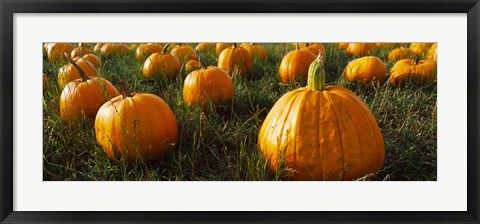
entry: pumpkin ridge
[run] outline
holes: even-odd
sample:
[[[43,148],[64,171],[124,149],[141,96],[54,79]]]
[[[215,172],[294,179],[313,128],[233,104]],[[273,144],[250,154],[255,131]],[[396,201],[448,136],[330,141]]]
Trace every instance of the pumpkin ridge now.
[[[301,127],[302,121],[302,114],[304,110],[303,109],[305,106],[305,100],[309,98],[308,93],[309,95],[310,91],[306,90],[303,91],[298,93],[297,95],[300,95],[298,110],[300,114],[300,116],[299,117],[297,113],[297,119],[295,124],[294,125],[295,128],[294,133],[293,158],[293,164],[295,164],[295,166],[298,166],[298,157],[297,148],[298,130],[303,127]],[[306,169],[311,177],[313,177],[312,176],[308,168],[309,167],[305,165],[304,161],[300,161],[302,164]]]
[[[296,92],[292,92],[292,96],[289,97],[285,103],[285,108],[288,108],[288,110],[285,114],[285,116],[281,123],[282,125],[281,129],[279,133],[280,133],[278,137],[278,141],[282,141],[284,133],[284,129],[286,125],[286,121],[287,121],[290,114],[291,110],[293,106],[292,104],[294,103],[298,96],[298,91],[294,91]],[[283,146],[283,143],[281,142],[279,143],[277,148],[278,152],[277,160],[277,165],[278,167],[279,158],[278,158],[281,154],[280,153],[285,153],[286,155],[286,151],[284,152],[282,152],[282,151],[281,147],[286,148],[284,147],[288,147],[288,134],[287,136],[287,146]]]
[[[322,159],[322,151],[321,142],[322,136],[321,129],[321,124],[322,116],[321,118],[322,112],[321,114],[322,108],[322,102],[324,99],[323,91],[317,91],[314,93],[318,94],[319,101],[318,104],[318,112],[319,116],[317,128],[317,133],[319,133],[318,139],[318,143],[319,159]],[[323,181],[324,180],[325,180],[326,173],[325,172],[325,162],[323,161],[321,162],[322,168]]]
[[[343,147],[344,149],[343,144],[341,132],[339,126],[339,121],[338,119],[336,107],[332,99],[329,91],[323,91],[325,98],[330,104],[332,108],[333,117],[335,118],[337,132],[338,134],[338,138],[340,145],[341,149],[342,161],[342,166],[346,165],[345,164],[345,157]],[[342,178],[343,180],[343,175]]]

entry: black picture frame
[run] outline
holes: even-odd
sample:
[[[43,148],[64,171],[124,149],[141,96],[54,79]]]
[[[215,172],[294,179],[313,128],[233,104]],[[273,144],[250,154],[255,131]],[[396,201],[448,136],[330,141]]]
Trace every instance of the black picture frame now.
[[[145,0],[141,1],[129,0],[76,0],[72,1],[44,0],[33,1],[25,0],[0,0],[1,20],[1,56],[0,65],[1,71],[0,124],[1,128],[0,139],[0,223],[151,223],[155,222],[166,223],[221,223],[225,222],[248,223],[367,223],[375,222],[384,223],[394,222],[399,223],[479,223],[479,190],[478,186],[479,174],[478,132],[479,100],[480,91],[479,84],[479,21],[480,5],[478,0],[366,0],[236,0],[232,1],[220,0]],[[243,12],[252,13],[467,13],[468,35],[468,109],[468,151],[467,166],[468,190],[467,211],[463,212],[306,212],[100,212],[96,211],[86,212],[27,212],[13,211],[13,129],[14,108],[13,81],[13,17],[15,13],[155,13],[239,13]]]

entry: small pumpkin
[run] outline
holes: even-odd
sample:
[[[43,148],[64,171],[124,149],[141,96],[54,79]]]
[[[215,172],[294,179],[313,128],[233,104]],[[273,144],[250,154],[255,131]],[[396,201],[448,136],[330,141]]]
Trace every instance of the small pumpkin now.
[[[326,54],[326,50],[323,44],[319,43],[311,44],[312,43],[307,43],[302,49],[308,50],[312,52],[315,55],[321,54],[325,56]]]
[[[252,71],[253,61],[249,53],[245,48],[237,46],[235,43],[232,47],[225,48],[221,53],[218,60],[218,67],[224,69],[230,74],[238,74],[242,76],[251,71]]]
[[[266,49],[259,45],[254,43],[250,43],[252,44],[242,44],[241,47],[245,48],[249,53],[253,61],[256,57],[259,61],[264,61],[266,58],[268,54],[266,50]]]
[[[219,56],[224,49],[227,48],[231,47],[235,44],[231,43],[217,43],[216,46],[215,51],[217,56]]]
[[[409,47],[410,51],[411,49],[415,55],[419,56],[423,56],[430,48],[433,44],[434,43],[411,43]]]
[[[81,57],[87,54],[91,54],[92,52],[89,48],[83,47],[76,47],[78,48],[74,48],[71,52],[71,58]]]
[[[102,49],[103,45],[107,44],[105,43],[97,43],[94,47],[94,53],[100,53],[101,51],[101,47]]]
[[[193,71],[186,77],[183,88],[183,97],[186,103],[190,106],[197,104],[205,110],[208,110],[211,102],[215,105],[218,105],[224,102],[230,101],[235,95],[234,86],[232,80],[226,71],[217,67],[211,66],[206,69],[201,69]]]
[[[355,56],[360,57],[368,55],[372,53],[375,49],[375,45],[372,43],[350,43],[348,46],[347,51],[347,55],[350,57]]]
[[[108,56],[106,57],[117,55],[124,55],[128,54],[130,50],[128,45],[124,44],[123,44],[108,43],[103,45],[100,51],[100,54],[103,56]]]
[[[407,79],[414,81],[421,84],[424,83],[428,83],[436,80],[437,75],[436,66],[436,61],[427,60],[423,60],[419,61],[417,56],[413,59],[405,59],[401,60],[394,64],[394,65],[390,70],[390,76],[389,80],[390,84],[395,85],[400,85],[404,84]]]
[[[431,46],[431,47],[428,51],[426,58],[428,60],[436,61],[437,59],[437,43],[436,43]]]
[[[78,43],[78,47],[86,48],[90,48],[94,47],[93,44],[94,43]]]
[[[89,78],[83,71],[81,67],[76,64],[70,57],[69,59],[70,63],[79,71],[81,78],[71,81],[63,88],[60,99],[60,114],[62,119],[69,122],[75,121],[79,118],[83,116],[94,119],[99,108],[107,101],[113,97],[119,95],[118,91],[109,81],[99,77],[95,77]]]
[[[151,43],[147,43],[149,44],[143,44],[139,46],[136,50],[135,56],[137,60],[143,60],[152,54],[158,52],[162,52],[164,46],[163,46],[159,44]]]
[[[206,53],[211,52],[215,52],[216,46],[216,44],[214,43],[199,43],[195,48],[196,51]]]
[[[380,58],[373,56],[364,56],[366,57],[359,58],[352,61],[345,67],[342,77],[346,80],[354,82],[358,82],[362,83],[369,84],[374,81],[378,81],[381,85],[386,81],[388,73],[386,66]]]
[[[185,68],[184,69],[186,74],[190,74],[192,72],[196,70],[204,68],[203,67],[203,65],[199,62],[195,60],[190,60],[185,64]]]
[[[102,63],[100,58],[97,56],[93,54],[86,54],[81,57],[81,60],[87,61],[93,64],[95,68],[99,68],[100,67]],[[77,60],[79,59],[75,60],[75,61],[79,61]]]
[[[80,79],[81,77],[80,71],[76,67],[80,67],[87,77],[94,77],[98,76],[98,74],[96,70],[94,65],[88,61],[87,61],[80,59],[76,61],[76,66],[71,63],[65,65],[59,69],[59,71],[57,79],[58,84],[60,88],[64,88],[68,83],[77,79]]]
[[[107,102],[100,108],[95,119],[95,133],[97,141],[109,158],[116,159],[123,156],[129,161],[133,162],[140,158],[144,160],[157,160],[162,158],[166,150],[178,141],[178,131],[175,116],[169,106],[158,96],[148,93],[130,93],[122,82],[120,85],[121,94]]]
[[[375,118],[368,108],[361,99],[348,89],[338,86],[325,86],[325,63],[322,54],[310,65],[308,73],[308,82],[307,86],[287,93],[276,102],[265,119],[260,129],[258,139],[259,149],[262,155],[270,164],[275,171],[282,166],[295,170],[289,173],[291,180],[353,180],[382,169],[385,158],[385,150],[383,137]]]
[[[415,54],[414,53],[411,49],[401,47],[403,48],[396,48],[389,52],[388,57],[387,55],[388,61],[392,61],[395,62],[402,59],[410,58],[414,57]]]
[[[343,50],[346,50],[348,47],[350,43],[341,42],[343,43],[338,43],[337,47],[338,45],[338,49],[339,48]]]
[[[183,64],[189,61],[190,60],[198,60],[195,50],[189,45],[183,44],[178,44],[171,50],[170,54],[171,54],[179,59],[179,61]]]
[[[73,49],[73,45],[69,43],[50,43],[49,45],[48,43],[47,55],[48,61],[51,62],[56,62],[62,59],[65,52],[70,54],[70,53]]]
[[[143,76],[148,79],[153,78],[157,78],[163,76],[165,76],[172,79],[179,73],[182,65],[178,59],[174,56],[166,53],[166,51],[170,44],[166,44],[163,49],[162,53],[153,53],[145,60],[142,71]]]
[[[299,44],[297,44],[297,49],[289,52],[288,54],[284,56],[281,62],[279,69],[279,73],[281,81],[285,84],[287,83],[300,81],[301,82],[306,81],[308,76],[308,69],[310,64],[315,60],[316,56],[311,51],[305,50],[300,48]]]

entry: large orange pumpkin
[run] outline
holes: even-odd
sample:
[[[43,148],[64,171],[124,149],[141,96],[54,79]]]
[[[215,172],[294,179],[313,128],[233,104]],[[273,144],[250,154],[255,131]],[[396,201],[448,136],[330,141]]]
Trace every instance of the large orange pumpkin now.
[[[76,63],[76,66],[71,63],[65,65],[59,69],[59,71],[57,79],[58,85],[62,88],[63,88],[70,82],[81,78],[81,75],[77,67],[80,67],[87,77],[94,77],[98,76],[98,74],[96,70],[94,65],[88,61],[82,59],[78,59]]]
[[[253,61],[248,51],[242,47],[238,47],[235,43],[232,47],[225,48],[221,53],[218,60],[218,67],[224,69],[230,74],[238,74],[242,76],[251,71],[253,65]]]
[[[346,66],[342,76],[345,80],[364,83],[368,84],[374,81],[378,81],[381,85],[386,81],[388,73],[386,66],[381,59],[374,56],[364,56],[366,57],[359,58],[352,61]]]
[[[217,56],[219,56],[224,49],[227,48],[231,47],[235,44],[231,43],[217,43],[216,46],[215,51]]]
[[[430,48],[433,44],[434,43],[411,43],[409,47],[409,49],[413,51],[413,53],[417,55],[417,56],[421,56],[425,54]]]
[[[266,58],[268,54],[266,50],[266,49],[259,45],[254,43],[250,43],[252,44],[242,44],[241,46],[246,49],[249,53],[253,61],[256,57],[259,61],[264,61]]]
[[[286,83],[300,81],[306,81],[308,76],[308,69],[310,64],[315,60],[316,56],[310,51],[302,49],[299,49],[299,45],[297,43],[297,49],[290,52],[286,55],[282,59],[279,69],[279,73],[282,83]]]
[[[389,52],[388,57],[388,61],[393,61],[395,62],[402,59],[411,58],[415,55],[413,51],[411,49],[401,47],[403,48],[396,48]]]
[[[147,160],[161,159],[168,148],[177,142],[178,137],[178,133],[175,116],[169,106],[159,97],[155,95],[147,93],[129,93],[123,84],[119,84],[122,94],[105,103],[99,110],[95,120],[95,128],[96,140],[110,158],[115,159],[123,156],[128,160],[132,162],[139,158]]]
[[[162,52],[163,46],[159,44],[151,43],[147,43],[149,44],[143,44],[137,47],[136,50],[135,56],[137,60],[144,60],[149,56],[154,53],[158,53]]]
[[[416,56],[414,59],[405,59],[401,60],[394,64],[394,65],[390,70],[390,76],[389,81],[392,85],[395,84],[404,84],[407,79],[411,80],[418,83],[427,83],[436,80],[437,75],[436,66],[436,61],[426,60],[421,60],[420,62]]]
[[[60,99],[60,114],[63,120],[68,121],[75,121],[83,116],[94,119],[98,110],[106,101],[114,97],[120,94],[115,87],[108,81],[102,78],[98,77],[89,78],[83,71],[81,67],[77,65],[74,61],[70,59],[70,63],[79,71],[81,78],[68,83],[62,91]]]
[[[216,44],[214,43],[199,43],[195,48],[196,51],[201,52],[207,53],[208,52],[215,52],[216,46]]]
[[[180,71],[182,65],[178,59],[174,56],[166,53],[166,49],[168,48],[170,44],[166,44],[163,49],[163,53],[154,53],[147,58],[143,66],[142,72],[144,77],[148,79],[151,78],[157,78],[163,76],[170,78],[174,78]]]
[[[103,45],[100,51],[100,54],[103,56],[112,56],[117,55],[115,56],[121,55],[125,55],[129,53],[130,49],[128,45],[124,44],[123,44],[108,43]]]
[[[70,54],[73,49],[73,45],[69,43],[51,43],[47,45],[47,57],[49,62],[55,62],[59,61],[63,57],[64,53],[66,53]]]
[[[348,46],[347,51],[347,55],[351,57],[351,56],[355,56],[359,57],[368,55],[372,53],[375,49],[375,45],[372,43],[350,43]]]
[[[198,60],[195,50],[189,45],[183,44],[178,44],[171,50],[171,52],[169,53],[178,58],[179,61],[183,64],[189,61],[190,60]]]
[[[186,77],[183,88],[183,97],[186,103],[190,106],[197,104],[205,110],[209,110],[210,102],[215,105],[231,100],[235,95],[234,86],[232,80],[226,71],[217,67],[211,66],[206,69],[201,69],[193,71]]]
[[[267,115],[259,132],[258,142],[260,151],[264,158],[268,160],[274,170],[284,166],[294,170],[290,174],[292,180],[353,180],[375,172],[383,167],[385,156],[384,139],[374,116],[360,98],[348,89],[338,86],[325,86],[325,63],[321,55],[310,65],[307,86],[287,93],[278,100]]]
[[[428,51],[426,58],[428,60],[436,61],[437,59],[437,43],[436,43],[431,46],[431,47]]]

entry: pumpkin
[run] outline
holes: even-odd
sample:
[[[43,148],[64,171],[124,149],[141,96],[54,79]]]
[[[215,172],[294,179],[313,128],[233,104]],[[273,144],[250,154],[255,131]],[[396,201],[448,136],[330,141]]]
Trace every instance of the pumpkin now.
[[[176,143],[178,138],[178,133],[175,116],[169,106],[158,96],[148,93],[130,93],[122,83],[120,83],[121,94],[107,102],[100,108],[95,119],[95,133],[97,141],[109,158],[114,159],[120,157],[124,157],[129,161],[133,162],[140,158],[144,160],[157,160],[162,158],[168,147]]]
[[[205,53],[210,52],[214,52],[216,48],[216,44],[214,43],[199,43],[195,48],[196,51]]]
[[[276,102],[265,119],[260,129],[258,139],[259,149],[263,157],[268,161],[274,171],[284,166],[294,170],[288,174],[292,180],[353,180],[382,169],[385,158],[385,150],[383,137],[375,118],[368,108],[361,99],[348,89],[338,86],[325,86],[325,64],[322,54],[310,65],[308,73],[308,82],[307,86],[287,93]]]
[[[346,80],[354,82],[358,82],[368,84],[374,81],[378,81],[381,85],[386,81],[388,73],[386,66],[382,60],[377,57],[373,56],[364,56],[366,57],[359,58],[352,61],[345,67],[342,77]]]
[[[94,47],[94,52],[96,53],[100,53],[101,49],[106,43],[97,43]]]
[[[297,43],[297,49],[289,52],[288,54],[284,56],[281,62],[279,69],[279,73],[281,81],[285,84],[287,83],[300,81],[301,82],[306,81],[308,76],[308,69],[310,64],[315,60],[316,56],[311,51],[300,49],[300,47]]]
[[[195,51],[190,45],[180,44],[178,45],[177,45],[171,50],[170,54],[171,54],[179,59],[179,61],[183,64],[189,61],[190,60],[196,60],[198,59]]]
[[[103,45],[100,51],[101,56],[105,56],[122,55],[128,54],[128,53],[130,50],[128,45],[124,44],[106,43],[108,44]]]
[[[401,47],[403,48],[396,48],[389,52],[388,57],[387,55],[388,61],[392,61],[395,62],[402,59],[411,58],[415,55],[411,49]]]
[[[43,87],[44,89],[48,88],[48,79],[46,74],[44,72],[43,75]]]
[[[77,79],[80,79],[81,77],[80,73],[77,67],[80,67],[87,77],[94,77],[98,76],[98,74],[93,64],[88,61],[87,61],[80,59],[76,61],[76,66],[70,63],[60,68],[59,71],[57,79],[58,84],[60,88],[64,88],[68,83]]]
[[[136,51],[136,50],[139,46],[139,44],[135,43],[131,44],[129,46],[130,51]]]
[[[421,60],[420,62],[416,56],[414,59],[405,59],[401,60],[394,64],[390,71],[390,77],[389,82],[393,85],[404,84],[407,79],[409,79],[421,84],[423,83],[427,83],[431,82],[435,80],[437,75],[436,68],[436,61],[426,60]]]
[[[321,54],[326,55],[326,50],[323,44],[319,43],[313,44],[307,43],[305,47],[301,48],[310,51],[315,55]]]
[[[99,108],[107,101],[113,97],[119,95],[118,90],[108,81],[102,78],[98,77],[89,78],[83,71],[81,67],[76,64],[70,57],[69,59],[70,63],[79,71],[81,78],[70,82],[63,88],[60,99],[60,114],[62,119],[69,122],[74,121],[83,116],[94,119]]]
[[[59,61],[63,57],[64,53],[70,53],[73,49],[73,45],[68,43],[50,43],[52,44],[48,44],[47,54],[47,58],[49,62],[55,62]]]
[[[78,43],[78,47],[88,48],[92,48],[93,47],[93,43]]]
[[[71,52],[71,58],[81,57],[87,54],[91,54],[92,52],[91,50],[85,47],[78,47],[74,49]]]
[[[345,50],[347,49],[350,43],[338,43],[338,48]]]
[[[426,58],[428,60],[436,61],[437,59],[437,43],[436,43],[431,46],[431,47],[428,51]]]
[[[188,74],[192,72],[193,71],[203,68],[203,65],[199,62],[195,60],[189,60],[185,65],[185,69],[184,69],[186,74]]]
[[[243,44],[240,46],[244,48],[248,51],[253,61],[256,57],[259,61],[264,61],[266,58],[268,53],[267,53],[266,49],[261,46],[257,44],[252,43],[250,44]]]
[[[163,48],[163,46],[159,44],[151,43],[147,43],[149,44],[143,44],[139,46],[136,50],[135,56],[137,60],[143,60],[152,54],[158,52],[162,52]]]
[[[217,56],[219,56],[224,49],[227,48],[231,47],[235,44],[231,43],[217,43],[216,46],[215,51]]]
[[[206,69],[201,69],[193,71],[186,77],[183,88],[183,97],[186,103],[190,106],[197,104],[205,110],[209,110],[210,102],[214,105],[218,105],[221,103],[229,101],[235,96],[234,86],[232,80],[226,71],[220,68],[212,66],[210,66]]]
[[[242,47],[238,47],[235,43],[232,47],[225,48],[221,53],[218,60],[218,67],[224,69],[230,74],[237,74],[243,76],[252,70],[253,61],[248,51]]]
[[[86,54],[81,57],[81,60],[87,61],[93,64],[95,68],[99,68],[100,67],[102,63],[100,58],[97,56],[93,54]],[[74,61],[76,61],[80,60],[78,59],[76,60]]]
[[[409,49],[413,51],[413,53],[417,55],[417,56],[421,56],[425,54],[430,48],[433,44],[434,43],[411,43],[409,47]]]
[[[375,45],[372,43],[350,43],[348,46],[347,51],[347,55],[350,57],[355,56],[359,57],[371,54],[375,49]]]
[[[143,76],[148,79],[153,78],[158,78],[162,76],[165,76],[169,78],[174,78],[180,71],[182,65],[178,59],[174,56],[166,53],[166,49],[168,48],[170,44],[164,46],[162,53],[153,53],[145,60],[142,71]]]

